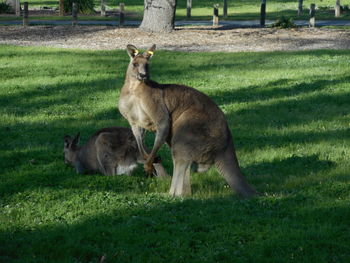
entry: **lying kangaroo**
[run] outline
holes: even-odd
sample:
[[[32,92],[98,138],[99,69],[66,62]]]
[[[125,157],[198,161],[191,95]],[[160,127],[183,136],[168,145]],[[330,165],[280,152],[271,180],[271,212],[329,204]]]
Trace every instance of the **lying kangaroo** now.
[[[82,146],[78,146],[80,135],[79,133],[73,138],[67,135],[64,138],[64,149],[65,163],[72,164],[75,168],[77,173],[82,174],[89,171],[98,171],[105,175],[114,175],[125,174],[130,175],[132,171],[136,168],[138,162],[144,163],[144,159],[140,155],[135,139],[130,128],[120,127],[110,127],[99,130],[89,138],[86,144]],[[157,176],[167,176],[166,171],[160,163],[153,163]]]
[[[215,164],[230,186],[243,197],[249,197],[255,195],[256,191],[247,183],[240,170],[233,143],[232,137],[223,113],[215,103],[206,95],[190,87],[173,84],[159,84],[150,80],[149,61],[156,47],[154,45],[141,55],[134,45],[128,45],[127,50],[131,59],[126,74],[125,83],[121,90],[118,107],[121,113],[128,121],[132,127],[141,154],[147,160],[144,166],[147,173],[152,172],[152,164],[157,152],[163,143],[167,142],[171,149],[174,167],[173,177],[171,182],[170,195],[191,195],[190,176],[190,168],[192,163],[197,164],[200,170],[204,170]],[[156,131],[156,136],[152,151],[149,155],[143,144],[143,136],[144,130]]]

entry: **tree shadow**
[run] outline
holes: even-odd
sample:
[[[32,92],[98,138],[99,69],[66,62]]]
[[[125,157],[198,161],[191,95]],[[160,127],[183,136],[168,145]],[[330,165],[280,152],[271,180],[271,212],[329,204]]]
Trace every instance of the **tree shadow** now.
[[[276,191],[288,180],[291,178],[295,178],[302,179],[303,177],[307,177],[312,176],[320,172],[326,172],[336,167],[336,163],[332,161],[328,160],[322,160],[318,155],[314,154],[309,156],[302,156],[294,155],[290,157],[282,159],[277,159],[247,166],[243,168],[244,173],[251,176],[249,177],[258,184],[268,183],[269,185],[274,184],[272,188]],[[309,185],[300,185],[300,187],[309,187]]]
[[[348,226],[349,210],[345,203],[335,203],[331,206],[323,206],[306,195],[296,195],[272,200],[265,198],[242,201],[231,197],[200,200],[193,199],[177,200],[158,199],[153,196],[144,196],[144,202],[138,203],[127,196],[109,197],[106,194],[105,199],[108,203],[117,200],[120,206],[106,211],[103,202],[100,210],[92,214],[89,210],[77,215],[73,209],[69,215],[77,216],[79,220],[73,220],[67,215],[52,215],[54,224],[45,225],[45,215],[38,215],[36,221],[44,223],[15,231],[8,229],[0,231],[1,260],[6,261],[20,261],[24,259],[28,262],[98,262],[104,255],[107,262],[268,262],[295,262],[328,261],[346,262],[349,258],[347,241],[348,237],[346,229]],[[63,204],[63,207],[76,206],[80,210],[85,206],[74,201],[69,204]]]
[[[121,86],[123,81],[121,76],[102,79],[49,85],[28,90],[18,91],[13,94],[3,94],[0,98],[0,104],[4,106],[5,112],[20,117],[42,113],[56,115],[60,110],[64,112],[71,111],[71,116],[65,114],[59,118],[45,121],[15,122],[1,129],[4,141],[3,150],[6,154],[2,166],[3,172],[9,175],[13,169],[24,170],[30,165],[38,166],[33,172],[40,174],[40,168],[47,171],[32,181],[31,173],[25,173],[18,179],[10,179],[2,189],[4,195],[16,192],[14,185],[18,187],[17,192],[30,188],[45,187],[61,187],[84,188],[88,183],[89,177],[73,176],[74,170],[64,168],[62,153],[62,137],[66,134],[76,134],[79,130],[85,140],[99,128],[111,126],[129,126],[127,122],[116,109],[118,95],[116,90],[115,97],[115,104],[100,111],[94,109],[93,116],[87,113],[76,118],[74,108],[80,104],[81,98],[107,92]],[[350,83],[350,76],[345,75],[331,80],[321,76],[312,76],[317,80],[308,82],[296,83],[292,80],[284,79],[267,82],[264,89],[260,86],[248,86],[244,89],[208,91],[208,95],[220,106],[224,109],[235,139],[237,151],[251,152],[268,147],[277,148],[292,145],[346,140],[349,129],[341,129],[282,133],[277,132],[286,127],[306,124],[315,121],[331,121],[348,113],[348,97],[343,94],[327,94],[321,92],[334,85]],[[272,180],[269,176],[261,180],[252,176],[260,169],[260,174],[275,176],[286,171],[281,168],[281,164],[289,164],[297,175],[320,172],[317,167],[328,168],[328,161],[320,160],[315,156],[300,156],[295,159],[288,157],[286,159],[243,166],[245,172],[260,188],[263,180]],[[177,76],[184,71],[193,76],[197,71],[205,72],[216,71],[219,64],[228,69],[245,66],[247,70],[259,67],[256,63],[264,63],[267,54],[256,54],[250,63],[245,63],[239,59],[235,62],[218,61],[213,64],[193,65],[187,63],[186,68],[176,69],[167,66],[172,62],[165,59],[155,69],[156,75]],[[102,191],[114,188],[119,192],[129,191],[137,180],[130,179],[120,180],[112,179],[107,188],[102,181],[94,188]],[[115,61],[107,59],[108,52],[102,56],[96,56],[83,61],[87,63],[97,63],[114,65]],[[260,102],[234,111],[225,109],[226,105],[238,103],[254,103]],[[165,148],[161,153],[164,158],[168,171],[172,166],[169,150]],[[295,56],[324,54],[320,51],[315,52],[292,52],[287,54]],[[210,192],[222,186],[222,181],[214,181]],[[51,110],[52,105],[59,107],[70,104],[74,107]],[[269,55],[269,60],[284,54],[277,52]],[[86,57],[89,53],[77,52],[78,57]],[[343,54],[339,51],[328,51],[330,55]],[[333,109],[325,112],[315,105]],[[120,62],[126,66],[127,56]],[[31,52],[28,56],[35,56],[37,52]],[[273,128],[276,132],[263,132]],[[72,51],[62,51],[66,56]],[[62,176],[57,175],[56,171],[62,171]],[[300,95],[307,95],[302,98],[294,99]],[[274,98],[272,103],[259,103],[266,102]],[[304,166],[309,162],[315,165]],[[62,52],[53,50],[54,54]],[[84,68],[83,73],[89,74]],[[22,152],[22,147],[28,151]],[[138,188],[142,191],[148,188]],[[41,56],[46,57],[45,51]],[[273,65],[268,66],[272,71]],[[291,164],[296,161],[295,167]],[[153,142],[151,137],[148,142]]]
[[[45,113],[50,114],[51,109],[54,104],[55,108],[69,106],[70,103],[78,102],[84,97],[93,95],[89,92],[95,88],[95,92],[92,94],[102,93],[108,91],[115,90],[116,83],[122,83],[122,78],[107,78],[102,80],[91,81],[87,84],[85,81],[60,84],[45,85],[29,90],[16,92],[16,94],[2,95],[0,97],[0,103],[5,107],[7,107],[7,113],[11,114],[15,114],[18,116],[24,116],[30,114],[37,114],[45,112]],[[74,107],[72,107],[72,114],[76,111]],[[75,108],[80,108],[77,104]]]
[[[349,175],[332,171],[337,168],[337,162],[324,159],[316,154],[291,153],[268,161],[250,162],[242,167],[243,172],[260,192],[269,192],[266,196],[250,200],[239,200],[228,191],[222,195],[223,179],[206,175],[194,174],[194,198],[174,199],[162,194],[169,189],[169,181],[160,182],[143,177],[142,167],[134,176],[105,177],[98,175],[84,176],[75,174],[73,168],[65,166],[63,160],[63,134],[73,134],[80,130],[84,141],[97,129],[114,125],[127,126],[127,123],[113,105],[95,111],[93,116],[86,114],[76,117],[65,114],[57,119],[22,121],[24,114],[36,115],[41,110],[50,109],[50,105],[78,104],[80,98],[108,92],[115,85],[121,87],[122,78],[118,77],[64,84],[65,89],[62,95],[48,99],[45,95],[62,91],[59,85],[50,85],[46,89],[23,90],[11,95],[1,95],[0,102],[6,112],[12,113],[16,121],[0,126],[2,143],[0,196],[5,200],[10,200],[12,195],[17,194],[13,202],[30,202],[33,215],[29,216],[18,209],[2,206],[4,218],[19,217],[29,221],[21,226],[5,224],[0,232],[0,261],[35,262],[97,262],[106,254],[106,262],[269,262],[347,262],[349,258],[347,242],[349,210],[344,200],[348,195],[348,190],[345,186]],[[277,132],[288,126],[304,125],[314,121],[331,121],[345,116],[349,113],[348,92],[329,94],[324,92],[334,84],[346,86],[350,80],[348,75],[331,80],[326,77],[315,76],[315,81],[288,85],[290,80],[282,79],[265,83],[268,90],[254,85],[245,89],[208,92],[210,96],[225,110],[229,124],[233,128],[238,152],[250,152],[268,147],[275,149],[292,144],[297,146],[325,141],[330,143],[348,140],[349,129],[336,127],[332,130]],[[199,70],[208,72],[217,68],[220,61],[213,65],[187,65],[181,69],[190,75]],[[162,61],[155,73],[179,76],[179,70],[167,67],[171,61]],[[254,104],[234,111],[225,109],[226,105],[242,102]],[[319,174],[332,173],[329,180],[325,181],[330,187],[319,187]],[[166,168],[171,170],[171,158],[167,149],[162,149],[161,156],[166,156],[167,161]],[[226,63],[224,67],[244,66],[244,62]],[[254,58],[261,61],[266,54],[260,54]],[[54,190],[49,197],[45,196],[45,190]],[[197,198],[202,190],[206,198]],[[111,63],[102,58],[100,63]],[[341,54],[341,52],[331,52],[327,54]],[[76,87],[88,86],[87,90]],[[292,54],[303,56],[304,52]],[[207,196],[210,191],[213,197]],[[300,95],[307,95],[296,99]]]
[[[22,151],[8,151],[2,155],[2,172],[4,180],[1,185],[0,193],[3,197],[18,193],[41,188],[54,189],[76,189],[96,191],[110,191],[120,194],[141,193],[158,191],[167,192],[170,186],[170,179],[165,181],[155,178],[151,179],[145,176],[141,165],[132,176],[121,176],[107,177],[99,174],[89,175],[76,175],[73,167],[65,165],[63,161],[63,135],[60,125],[54,125],[51,131],[53,137],[50,142],[42,144],[41,140],[32,140],[31,144],[37,147]],[[289,191],[284,184],[291,178],[297,178],[304,187],[308,187],[301,178],[336,168],[336,163],[328,160],[322,160],[318,155],[304,156],[294,155],[286,158],[260,162],[242,166],[242,171],[251,183],[261,192],[271,192],[275,193]],[[194,194],[209,193],[220,193],[226,184],[223,178],[217,172],[213,174],[193,174],[192,186]],[[247,151],[268,146],[277,147],[291,142],[283,138],[273,145],[274,136],[265,138],[261,144],[254,143],[252,148],[248,142],[254,138],[241,138],[237,148]],[[169,174],[171,174],[172,165],[170,152],[168,148],[164,146],[159,153]],[[82,127],[85,134],[92,134],[96,129],[95,125],[87,126]],[[292,143],[303,143],[297,138],[291,135]],[[160,185],[159,189],[155,189],[150,186],[155,183]],[[339,134],[333,134],[337,140],[341,139]],[[326,139],[327,134],[323,134],[319,139]],[[343,181],[343,176],[333,179]],[[88,136],[83,136],[83,141],[87,140]],[[342,137],[346,138],[345,130]],[[14,172],[18,176],[11,176]],[[154,142],[151,138],[149,143]],[[269,185],[268,190],[265,184]],[[33,129],[38,129],[34,125]],[[303,133],[302,138],[306,138]]]
[[[294,63],[284,63],[283,61],[285,56],[296,58],[307,56],[311,58],[343,55],[347,54],[347,51],[341,50],[309,50],[305,51],[285,51],[263,52],[243,52],[235,53],[235,56],[234,60],[224,56],[219,52],[209,52],[211,53],[200,52],[201,56],[201,63],[197,63],[197,61],[191,57],[191,54],[183,53],[179,53],[183,58],[183,60],[179,62],[181,67],[173,64],[171,59],[166,59],[158,60],[157,55],[153,60],[151,67],[152,76],[157,80],[157,77],[167,76],[169,78],[176,76],[185,71],[189,81],[193,78],[206,76],[208,74],[219,74],[221,69],[228,70],[232,70],[232,75],[239,74],[239,70],[249,71],[274,70],[289,70],[300,69],[300,64],[296,59]],[[286,77],[270,82],[272,85],[283,84],[288,79]],[[326,80],[327,75],[311,75],[312,79],[317,79],[316,77]],[[350,76],[346,75],[344,76],[338,76],[340,81],[345,80]],[[211,56],[216,53],[220,58],[213,60]],[[305,83],[309,84],[305,79],[299,84]],[[251,59],[249,62],[246,58],[248,54]],[[170,54],[166,50],[164,53],[170,56]],[[220,92],[219,90],[213,90],[214,94],[216,91]],[[178,83],[182,85],[187,83]],[[230,85],[226,88],[232,88]],[[275,60],[279,61],[276,64]],[[252,75],[252,77],[258,77],[253,75]],[[156,74],[152,72],[158,72]],[[261,88],[260,86],[255,88]]]

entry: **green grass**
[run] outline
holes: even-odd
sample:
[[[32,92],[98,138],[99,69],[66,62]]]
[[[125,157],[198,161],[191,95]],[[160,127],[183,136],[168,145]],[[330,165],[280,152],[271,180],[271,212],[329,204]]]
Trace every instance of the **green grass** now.
[[[335,262],[350,262],[350,206],[349,184],[350,80],[349,67],[350,51],[321,51],[254,53],[186,53],[163,51],[156,52],[151,65],[153,79],[165,83],[174,82],[193,86],[209,95],[225,113],[234,138],[242,169],[248,180],[264,196],[251,200],[239,200],[213,168],[206,174],[192,174],[193,197],[189,198],[172,198],[166,195],[171,181],[145,177],[141,167],[131,176],[76,175],[73,168],[65,166],[63,160],[63,136],[81,131],[83,142],[97,129],[113,125],[128,125],[116,109],[119,91],[123,83],[128,57],[125,51],[89,51],[23,47],[0,46],[0,140],[0,262],[97,262],[106,254],[106,262]],[[168,148],[164,147],[161,152],[166,167],[171,173],[172,165]]]
[[[318,9],[316,13],[316,19],[350,19],[350,12],[348,11],[343,13],[340,18],[334,18],[334,10],[335,0],[304,0],[303,6],[304,10],[301,16],[297,18],[297,11],[298,2],[295,0],[272,0],[267,2],[267,19],[275,20],[283,16],[288,17],[292,17],[295,19],[309,19],[309,8],[311,3],[315,3]],[[237,0],[235,1],[228,1],[229,6],[228,13],[228,20],[243,20],[260,19],[260,0]],[[220,4],[220,16],[222,13],[223,1],[207,0],[193,0],[192,17],[193,20],[211,20],[213,12],[213,4],[218,3]],[[118,7],[120,2],[125,2],[127,15],[125,19],[138,20],[142,19],[144,0],[130,0],[126,1],[106,0],[108,9],[114,9]],[[37,7],[47,6],[51,7],[58,7],[58,1],[38,0],[28,0],[30,7]],[[186,19],[186,0],[178,0],[176,19],[181,20]],[[95,0],[95,7],[99,10],[101,1]],[[344,1],[340,4],[349,4]]]
[[[342,29],[345,30],[343,29],[350,30],[350,26],[326,26],[323,28],[336,29]]]

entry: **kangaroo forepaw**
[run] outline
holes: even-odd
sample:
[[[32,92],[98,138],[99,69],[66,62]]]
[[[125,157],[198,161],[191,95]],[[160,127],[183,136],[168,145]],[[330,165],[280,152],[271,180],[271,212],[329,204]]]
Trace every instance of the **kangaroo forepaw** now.
[[[144,169],[145,171],[148,175],[152,175],[153,171],[153,165],[152,161],[150,164],[150,162],[146,162],[144,165]]]

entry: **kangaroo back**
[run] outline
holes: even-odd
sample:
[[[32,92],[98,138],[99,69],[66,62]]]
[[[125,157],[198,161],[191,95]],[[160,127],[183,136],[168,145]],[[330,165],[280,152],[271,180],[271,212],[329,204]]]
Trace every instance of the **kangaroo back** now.
[[[78,133],[74,139],[69,136],[64,136],[65,144],[64,148],[65,158],[65,162],[73,165],[76,169],[77,173],[83,174],[88,172],[99,171],[104,175],[129,174],[136,166],[139,155],[135,139],[132,133],[131,129],[123,127],[109,127],[97,131],[97,132],[90,137],[85,145],[78,146],[80,136]]]
[[[98,134],[95,142],[96,152],[96,157],[99,165],[99,169],[103,174],[107,175],[126,174],[130,175],[133,169],[135,169],[137,165],[137,161],[139,158],[139,153],[137,147],[136,142],[130,130],[118,130],[118,133],[112,130],[110,131],[104,131]]]

